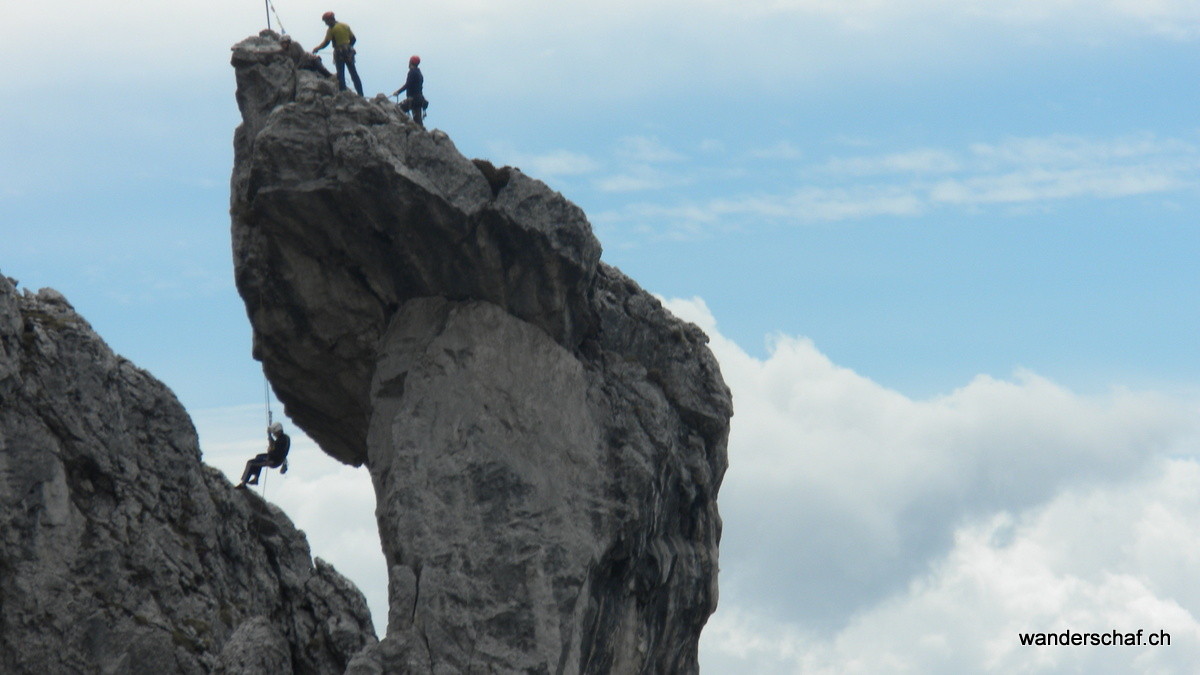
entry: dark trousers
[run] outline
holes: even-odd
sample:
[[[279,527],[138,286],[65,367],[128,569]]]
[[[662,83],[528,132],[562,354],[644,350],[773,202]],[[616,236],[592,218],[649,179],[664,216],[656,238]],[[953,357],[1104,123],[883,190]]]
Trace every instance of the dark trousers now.
[[[400,103],[400,107],[403,112],[411,113],[414,120],[419,126],[423,127],[423,120],[424,108],[427,104],[423,96],[418,98],[410,97]]]
[[[266,453],[262,453],[247,461],[241,482],[246,483],[252,479],[256,483],[263,467],[276,468],[283,463],[274,463]]]
[[[354,54],[351,52],[344,55],[342,51],[335,51],[334,57],[340,89],[345,90],[347,87],[345,77],[345,73],[348,68],[353,82],[358,95],[363,96],[363,89],[360,78],[356,70]]]

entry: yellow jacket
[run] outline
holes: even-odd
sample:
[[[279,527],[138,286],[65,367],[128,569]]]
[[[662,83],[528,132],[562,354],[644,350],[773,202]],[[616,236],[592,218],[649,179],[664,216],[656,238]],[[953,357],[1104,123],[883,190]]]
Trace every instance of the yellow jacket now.
[[[321,50],[332,41],[335,49],[352,45],[356,39],[350,27],[345,23],[337,21],[334,25],[329,27],[324,40],[315,50]]]

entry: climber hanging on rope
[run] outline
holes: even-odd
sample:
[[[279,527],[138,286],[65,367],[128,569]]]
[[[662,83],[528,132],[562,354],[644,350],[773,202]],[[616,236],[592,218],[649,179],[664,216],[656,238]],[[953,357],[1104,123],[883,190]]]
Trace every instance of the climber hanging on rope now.
[[[363,96],[363,88],[355,64],[355,49],[356,37],[348,25],[342,22],[336,21],[334,13],[330,11],[325,13],[322,18],[328,28],[324,41],[311,51],[315,54],[332,42],[334,49],[334,58],[340,90],[346,90],[345,72],[348,68],[356,90],[359,95]]]
[[[290,449],[290,437],[284,433],[282,425],[277,422],[270,425],[268,429],[268,452],[260,454],[247,461],[241,481],[236,487],[244,488],[248,485],[256,485],[261,471],[264,467],[271,468],[281,468],[281,473],[287,473],[287,456]]]

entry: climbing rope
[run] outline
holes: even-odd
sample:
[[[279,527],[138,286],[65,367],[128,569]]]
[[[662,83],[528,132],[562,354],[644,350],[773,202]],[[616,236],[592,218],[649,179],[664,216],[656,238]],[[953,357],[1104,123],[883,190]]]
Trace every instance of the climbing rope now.
[[[276,23],[280,26],[280,33],[285,35],[288,31],[284,28],[276,10],[271,0],[264,0],[265,8],[267,13],[268,29],[271,29],[271,15],[274,14]]]
[[[268,438],[271,439],[270,430],[273,423],[273,414],[271,406],[271,399],[269,383],[264,371],[264,398],[267,417]],[[261,491],[262,499],[266,500],[267,479],[269,475],[271,467],[266,465],[262,470]]]
[[[271,395],[270,384],[265,372],[265,367],[263,372],[264,390],[264,401],[266,413],[266,426],[269,443],[273,441],[270,431],[273,424],[273,413],[271,403]],[[264,466],[260,474],[261,496],[264,501],[266,500],[267,479],[270,472],[270,466]],[[268,28],[270,28],[270,12],[274,12],[274,7],[271,0],[264,0],[269,10],[268,17]],[[258,297],[258,306],[260,311],[262,306],[262,297],[260,293]],[[283,30],[282,23],[279,23],[282,32],[287,32]],[[278,15],[276,13],[276,19],[278,23]],[[285,461],[283,467],[287,466]]]
[[[265,407],[267,414],[267,428],[269,429],[273,422],[272,412],[271,408],[269,382],[264,371],[264,395]]]

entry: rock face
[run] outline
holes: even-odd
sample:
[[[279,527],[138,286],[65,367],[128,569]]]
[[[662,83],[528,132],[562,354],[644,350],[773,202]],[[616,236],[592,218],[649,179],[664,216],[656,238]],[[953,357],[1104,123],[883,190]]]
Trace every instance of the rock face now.
[[[717,552],[721,526],[715,500],[725,468],[731,400],[701,330],[679,320],[619,271],[600,262],[600,248],[581,209],[519,170],[463,157],[444,133],[418,128],[382,95],[370,100],[339,91],[299,45],[266,31],[233,47],[243,124],[236,131],[231,206],[236,277],[255,333],[255,352],[290,417],[331,455],[351,465],[368,465],[376,489],[378,525],[390,572],[388,637],[356,659],[356,667],[394,672],[686,673],[696,671],[698,635],[717,602]]]
[[[202,465],[196,432],[179,402],[163,384],[111,351],[58,292],[20,293],[0,274],[0,673],[341,673],[356,653],[375,643],[370,616],[362,594],[322,560],[313,561],[303,534],[277,509],[248,491],[237,490],[216,470]]]

